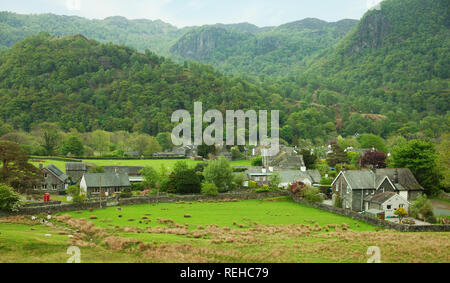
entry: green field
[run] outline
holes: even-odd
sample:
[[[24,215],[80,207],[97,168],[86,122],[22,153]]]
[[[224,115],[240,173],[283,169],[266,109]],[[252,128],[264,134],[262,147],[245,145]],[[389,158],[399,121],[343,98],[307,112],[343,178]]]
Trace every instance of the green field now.
[[[150,160],[95,160],[87,159],[82,161],[83,162],[100,166],[140,166],[144,167],[149,166],[156,168],[160,168],[162,164],[169,168],[173,168],[174,164],[181,160],[154,160],[156,159]],[[64,172],[65,172],[65,161],[60,161],[54,160],[42,159],[44,167],[48,166],[52,164]],[[240,161],[235,161],[231,162],[231,166],[250,166],[252,162],[245,160]],[[194,161],[190,159],[184,159],[190,166],[194,166],[199,163],[202,161]],[[32,162],[32,164],[38,167],[40,162]]]
[[[341,216],[297,204],[285,197],[265,200],[178,203],[166,204],[123,206],[120,211],[117,207],[87,211],[64,213],[53,217],[53,227],[37,225],[27,217],[18,217],[7,219],[0,219],[0,262],[65,262],[68,258],[66,251],[69,246],[78,246],[82,251],[81,262],[205,262],[248,263],[257,262],[367,262],[367,249],[371,246],[378,246],[382,250],[382,262],[449,262],[450,233],[402,233],[394,231],[381,231],[373,226]],[[78,233],[64,232],[64,228],[77,229]],[[70,239],[66,233],[73,233],[74,237]],[[53,237],[44,237],[49,232]]]

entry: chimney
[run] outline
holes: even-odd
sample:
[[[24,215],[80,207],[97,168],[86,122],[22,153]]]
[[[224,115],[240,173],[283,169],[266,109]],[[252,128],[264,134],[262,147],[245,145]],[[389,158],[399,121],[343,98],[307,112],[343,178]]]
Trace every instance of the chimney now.
[[[307,170],[308,169],[304,166],[301,167],[301,172],[306,172]]]
[[[398,169],[395,169],[394,176],[394,183],[397,184],[399,183],[399,174]]]

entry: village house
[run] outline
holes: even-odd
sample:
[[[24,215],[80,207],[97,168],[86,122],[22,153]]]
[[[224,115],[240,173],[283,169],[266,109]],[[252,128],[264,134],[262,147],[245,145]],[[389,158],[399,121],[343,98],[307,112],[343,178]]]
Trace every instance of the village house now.
[[[400,208],[404,208],[407,212],[409,209],[410,203],[404,198],[400,195],[394,192],[384,192],[369,196],[364,199],[365,205],[365,212],[371,215],[376,216],[380,215],[382,219],[391,218],[397,218],[395,211]]]
[[[63,192],[67,189],[70,184],[70,181],[67,175],[56,167],[55,165],[50,165],[44,168],[40,163],[39,168],[41,169],[43,177],[42,182],[40,187],[35,185],[33,188],[36,191],[44,192],[49,193],[58,193]]]
[[[124,189],[132,187],[129,180],[128,174],[122,173],[88,173],[83,176],[80,183],[80,187],[82,192],[89,196],[101,196],[99,195],[111,196],[115,194],[120,194]]]
[[[139,183],[144,181],[144,177],[142,176],[141,171],[146,167],[138,166],[106,166],[102,167],[105,171],[105,173],[114,173],[127,174],[127,175],[129,179],[130,183]]]
[[[279,186],[285,188],[293,184],[298,182],[302,182],[307,185],[310,186],[316,186],[320,184],[321,179],[321,175],[319,171],[317,170],[308,170],[307,171],[305,167],[302,167],[301,170],[282,170],[278,171],[280,175],[282,182]]]
[[[84,174],[88,172],[89,168],[85,163],[79,162],[66,162],[65,165],[66,170],[66,174],[71,177],[73,183],[76,183],[80,181]]]
[[[333,195],[333,202],[339,195],[344,208],[359,212],[365,211],[365,198],[387,192],[392,192],[399,195],[407,201],[411,202],[417,199],[420,194],[424,193],[424,188],[418,182],[410,170],[405,168],[400,169],[388,169],[366,170],[359,170],[341,171],[332,183]]]

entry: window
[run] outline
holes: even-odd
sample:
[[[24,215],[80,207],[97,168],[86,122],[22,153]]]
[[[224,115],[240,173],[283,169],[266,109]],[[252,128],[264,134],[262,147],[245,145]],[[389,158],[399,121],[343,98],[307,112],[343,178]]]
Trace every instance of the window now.
[[[45,191],[47,188],[47,184],[43,184],[42,187]]]
[[[392,209],[392,206],[391,205],[387,205],[387,209],[390,210]]]
[[[121,191],[121,189],[119,188],[115,188],[114,192],[115,190],[115,193],[120,193]]]
[[[35,185],[33,185],[33,189],[36,190],[37,190],[37,186]]]
[[[57,185],[52,185],[53,190],[57,190]]]
[[[404,206],[405,205],[401,204],[400,203],[399,208],[404,208]]]
[[[259,177],[255,177],[255,181],[258,182],[260,181],[260,178]]]
[[[46,173],[44,173],[44,178],[47,179],[48,178],[48,174]]]

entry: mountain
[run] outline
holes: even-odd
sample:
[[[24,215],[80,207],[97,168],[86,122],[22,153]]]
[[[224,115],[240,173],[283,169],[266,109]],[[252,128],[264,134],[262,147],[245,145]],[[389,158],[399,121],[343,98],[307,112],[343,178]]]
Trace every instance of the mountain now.
[[[307,19],[277,27],[257,29],[253,26],[246,25],[232,26],[206,26],[193,29],[185,33],[173,46],[170,51],[184,59],[194,60],[202,63],[209,64],[224,72],[237,74],[242,73],[257,76],[262,74],[279,76],[288,74],[294,71],[303,71],[306,66],[305,62],[318,52],[323,50],[336,43],[348,33],[358,21],[352,20],[345,20],[334,23],[330,23],[316,19]]]
[[[101,42],[109,42],[131,46],[142,52],[148,49],[161,55],[172,58],[180,63],[186,60],[192,60],[211,65],[222,71],[235,74],[242,73],[255,76],[264,75],[285,75],[295,69],[304,70],[306,60],[316,53],[338,42],[358,22],[354,20],[345,20],[335,23],[329,23],[315,19],[308,19],[276,27],[266,27],[260,28],[249,23],[229,24],[220,24],[197,27],[189,27],[180,29],[159,20],[155,21],[145,20],[131,20],[121,17],[110,17],[103,20],[92,20],[71,16],[59,16],[51,14],[33,15],[22,15],[6,12],[0,12],[0,49],[10,48],[14,43],[41,32],[47,32],[53,35],[61,37],[82,34],[88,38],[95,39]]]
[[[242,80],[227,77],[215,71],[209,66],[204,66],[192,63],[181,66],[170,60],[150,52],[139,53],[131,48],[110,44],[103,44],[80,35],[60,38],[42,32],[17,43],[10,49],[0,53],[0,120],[11,125],[15,128],[29,131],[32,126],[42,122],[57,122],[65,131],[74,128],[82,132],[94,130],[98,128],[111,131],[121,130],[143,132],[155,135],[160,132],[171,131],[170,117],[173,112],[180,109],[192,109],[194,101],[202,101],[205,108],[224,110],[229,109],[246,109],[252,107],[268,107],[265,97],[270,95],[258,86]]]
[[[335,46],[319,54],[308,69],[299,80],[304,87],[309,86],[320,97],[321,93],[326,98],[337,103],[345,102],[362,113],[388,115],[398,122],[385,131],[416,132],[426,125],[434,124],[435,129],[439,124],[440,130],[430,135],[437,136],[444,131],[449,130],[449,117],[450,33],[449,0],[384,0],[379,9],[370,10],[346,37]],[[352,117],[347,114],[344,123]],[[412,121],[420,121],[418,126]]]

